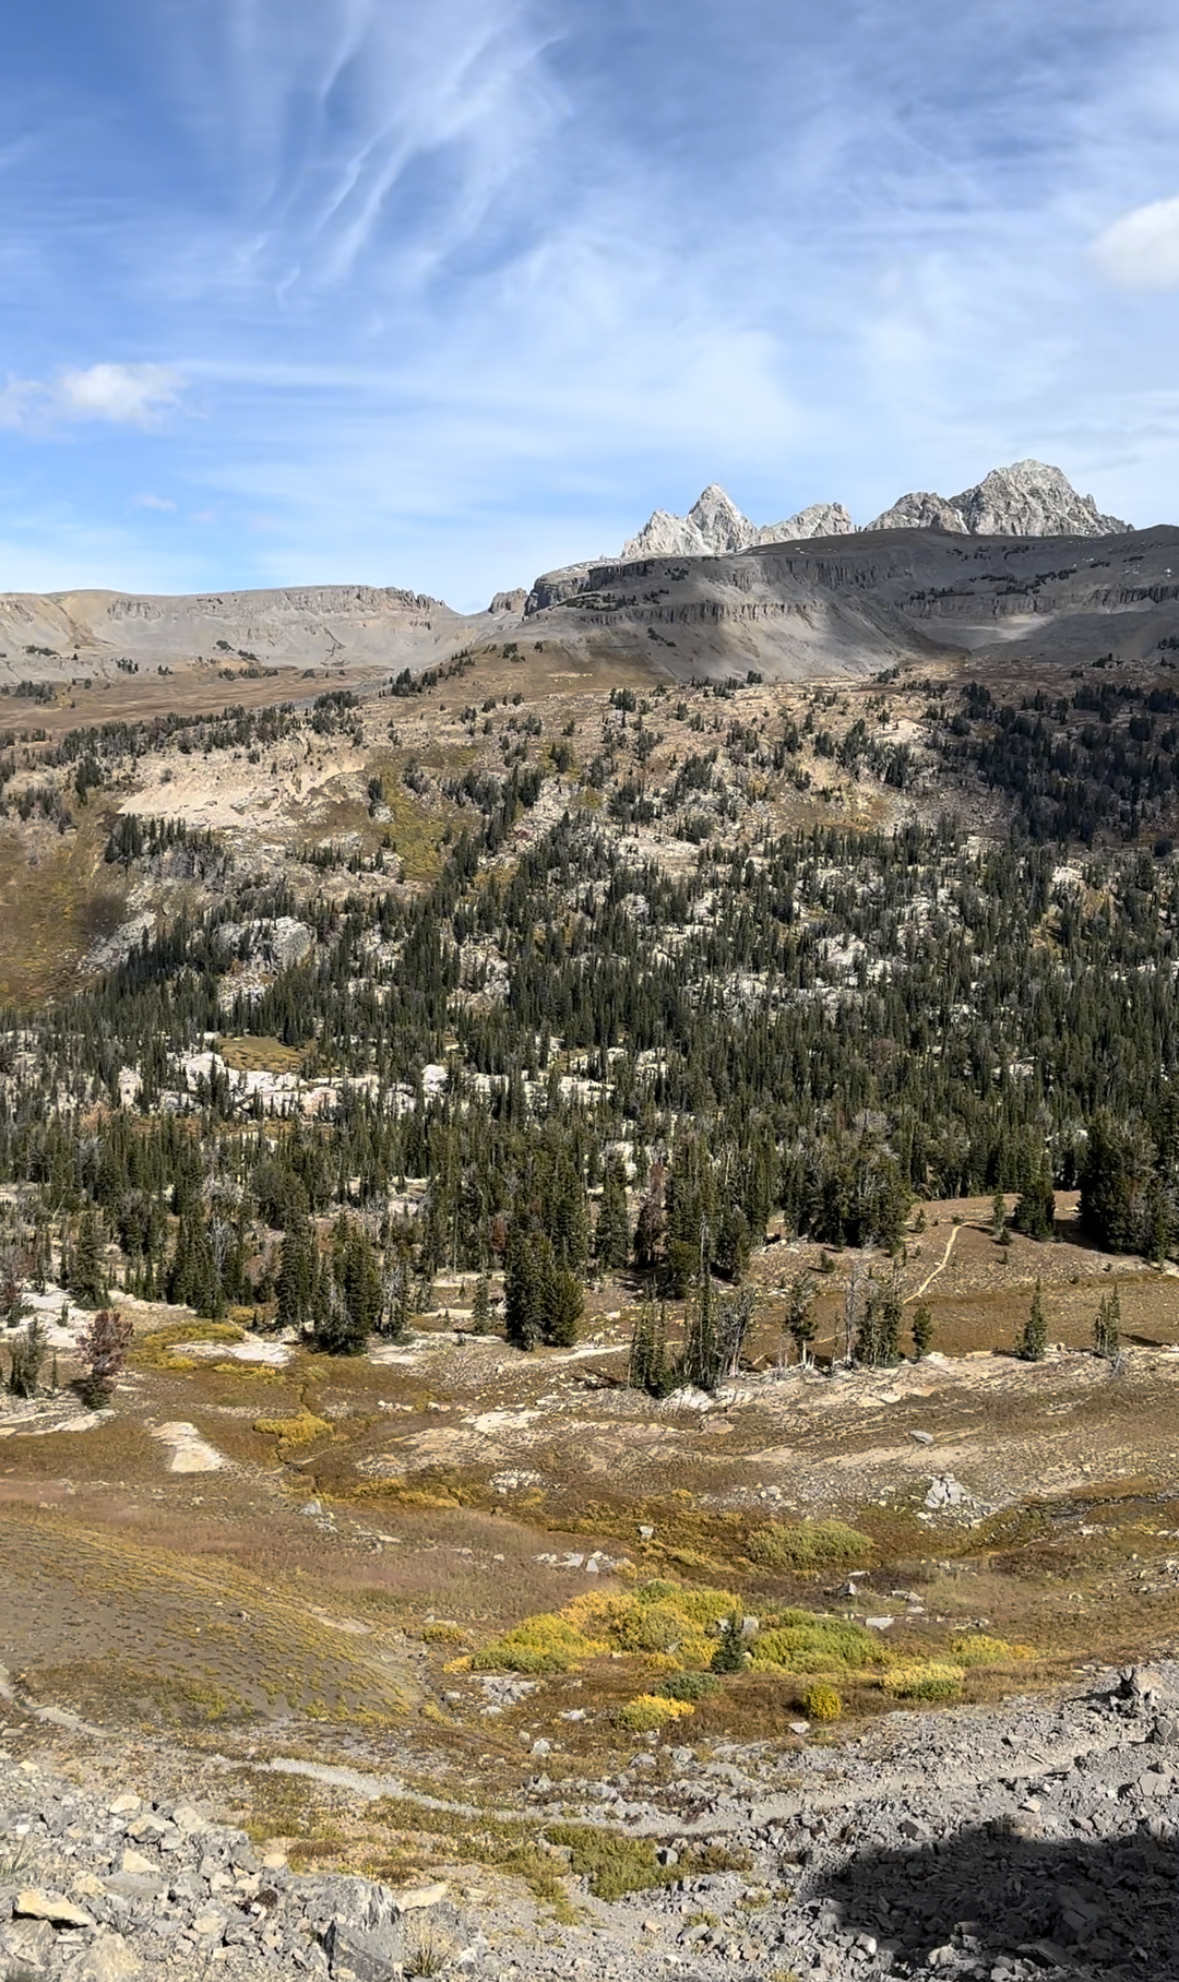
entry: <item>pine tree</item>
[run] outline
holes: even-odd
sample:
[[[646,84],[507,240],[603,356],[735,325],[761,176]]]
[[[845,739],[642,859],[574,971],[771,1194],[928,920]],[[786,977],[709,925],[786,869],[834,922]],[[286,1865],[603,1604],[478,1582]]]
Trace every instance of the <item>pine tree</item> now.
[[[1021,1333],[1017,1348],[1017,1355],[1021,1360],[1036,1362],[1044,1360],[1047,1343],[1047,1327],[1043,1303],[1041,1282],[1037,1279],[1028,1318]]]
[[[1094,1348],[1097,1355],[1107,1360],[1114,1360],[1120,1352],[1120,1302],[1116,1288],[1100,1301],[1094,1324]]]
[[[1047,1152],[1043,1152],[1031,1175],[1024,1184],[1012,1215],[1012,1227],[1024,1236],[1041,1241],[1053,1238],[1055,1230],[1055,1197],[1051,1166]]]
[[[284,1237],[277,1280],[277,1301],[276,1326],[282,1330],[292,1330],[301,1335],[311,1333],[314,1326],[316,1297],[318,1289],[318,1253],[313,1229],[308,1222],[300,1220],[289,1227]]]
[[[883,1281],[872,1280],[855,1339],[855,1359],[869,1367],[892,1367],[899,1359],[899,1340],[902,1317],[900,1294],[895,1280]]]
[[[575,1273],[568,1268],[554,1265],[548,1273],[544,1290],[543,1334],[545,1342],[554,1347],[572,1347],[577,1340],[579,1322],[584,1309],[584,1298],[581,1285]]]
[[[101,1237],[95,1213],[89,1207],[82,1215],[70,1262],[69,1290],[80,1307],[94,1310],[101,1309],[107,1297],[107,1286]]]
[[[379,1261],[373,1241],[365,1229],[342,1216],[337,1221],[333,1236],[333,1276],[342,1296],[353,1339],[362,1346],[377,1328],[383,1308],[383,1294]]]
[[[932,1312],[928,1304],[922,1303],[915,1309],[911,1325],[914,1348],[918,1359],[923,1358],[929,1353],[935,1330]]]
[[[710,1668],[714,1673],[731,1674],[743,1670],[747,1661],[744,1636],[743,1619],[735,1611],[723,1624],[710,1663]]]
[[[625,1265],[630,1246],[625,1165],[620,1155],[614,1154],[608,1159],[605,1170],[594,1240],[595,1258],[600,1269],[605,1272],[615,1271]]]
[[[23,1331],[18,1332],[10,1343],[10,1367],[7,1385],[10,1394],[26,1400],[36,1395],[40,1373],[48,1348],[48,1332],[42,1317],[35,1315]]]
[[[505,1252],[505,1320],[507,1341],[526,1352],[535,1349],[544,1338],[544,1286],[551,1260],[551,1245],[540,1233],[526,1228],[522,1221],[513,1219]]]
[[[783,1325],[784,1331],[793,1340],[800,1364],[805,1364],[810,1360],[811,1346],[817,1333],[817,1321],[813,1311],[818,1291],[811,1274],[804,1272],[794,1278],[787,1289],[786,1307]]]
[[[642,1301],[633,1327],[628,1376],[629,1386],[657,1397],[666,1396],[669,1384],[666,1303],[655,1303],[648,1293]]]
[[[491,1314],[490,1283],[486,1273],[481,1273],[477,1279],[474,1291],[472,1311],[472,1325],[474,1333],[485,1337],[490,1331]]]
[[[1005,1195],[1001,1190],[996,1189],[992,1199],[992,1209],[991,1213],[992,1233],[996,1240],[1002,1240],[1007,1230],[1007,1211]]]

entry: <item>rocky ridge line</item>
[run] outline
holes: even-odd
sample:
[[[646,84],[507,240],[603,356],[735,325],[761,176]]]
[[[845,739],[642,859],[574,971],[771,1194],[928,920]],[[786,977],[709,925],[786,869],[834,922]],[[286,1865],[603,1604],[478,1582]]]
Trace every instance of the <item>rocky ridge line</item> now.
[[[659,508],[620,552],[622,562],[660,556],[715,556],[735,553],[765,544],[897,529],[937,529],[955,534],[1024,537],[1055,536],[1092,537],[1124,533],[1130,525],[1097,509],[1094,498],[1078,494],[1060,468],[1029,459],[990,471],[980,483],[949,499],[928,491],[907,494],[867,525],[857,526],[844,505],[817,502],[781,522],[758,526],[743,514],[717,483],[706,488],[685,518]]]

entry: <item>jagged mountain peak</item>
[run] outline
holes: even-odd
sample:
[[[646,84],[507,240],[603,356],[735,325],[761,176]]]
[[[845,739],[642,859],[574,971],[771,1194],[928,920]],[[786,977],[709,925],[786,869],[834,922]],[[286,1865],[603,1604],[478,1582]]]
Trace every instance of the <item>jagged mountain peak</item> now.
[[[856,527],[845,507],[837,503],[817,503],[780,522],[758,526],[745,515],[719,483],[710,483],[684,518],[658,508],[639,532],[624,545],[621,554],[625,560],[657,556],[716,556],[742,551],[755,545],[854,532]]]
[[[859,530],[931,529],[957,534],[1012,536],[1098,536],[1122,533],[1132,526],[1098,510],[1093,497],[1079,494],[1060,468],[1029,458],[989,471],[978,484],[949,499],[930,491],[909,492],[866,526],[857,526],[843,504],[814,503],[781,522],[757,525],[742,512],[719,483],[710,483],[685,517],[659,508],[621,550],[624,560],[663,556],[720,556],[775,542],[852,534]]]

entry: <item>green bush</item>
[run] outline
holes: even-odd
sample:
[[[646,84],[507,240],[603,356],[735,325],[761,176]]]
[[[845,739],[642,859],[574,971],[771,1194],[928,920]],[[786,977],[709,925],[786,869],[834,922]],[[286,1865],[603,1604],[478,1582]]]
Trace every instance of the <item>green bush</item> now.
[[[776,1670],[802,1674],[821,1674],[836,1670],[858,1670],[883,1663],[885,1655],[878,1638],[863,1627],[843,1619],[823,1617],[801,1610],[783,1612],[773,1625],[759,1632],[753,1643],[751,1655],[754,1668]]]
[[[756,1532],[749,1541],[749,1557],[765,1567],[803,1571],[845,1565],[860,1561],[872,1552],[872,1539],[836,1519],[787,1525],[774,1523]]]
[[[720,1690],[720,1682],[712,1673],[700,1671],[686,1671],[670,1675],[659,1687],[659,1694],[673,1700],[694,1703]]]

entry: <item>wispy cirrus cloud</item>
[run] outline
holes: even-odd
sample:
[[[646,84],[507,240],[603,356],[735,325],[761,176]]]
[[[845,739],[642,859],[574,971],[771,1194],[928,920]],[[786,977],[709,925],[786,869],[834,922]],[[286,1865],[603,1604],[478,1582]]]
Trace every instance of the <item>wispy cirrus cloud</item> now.
[[[465,605],[559,560],[618,544],[657,502],[682,509],[716,477],[754,514],[776,517],[820,497],[868,517],[909,486],[963,487],[995,462],[1033,453],[1055,459],[1106,508],[1143,519],[1164,513],[1177,477],[1172,230],[1179,117],[1179,23],[1153,0],[1019,0],[835,0],[819,11],[767,0],[435,0],[429,10],[402,0],[48,0],[17,14],[0,88],[5,290],[22,298],[0,326],[1,542],[23,543],[22,515],[122,521],[131,567],[172,555],[174,586],[356,576],[410,583]],[[160,486],[178,503],[175,526],[162,531],[138,492]],[[60,450],[28,444],[56,432],[72,437],[67,478]],[[98,364],[104,352],[150,353],[155,365]],[[174,417],[198,393],[201,419]]]

